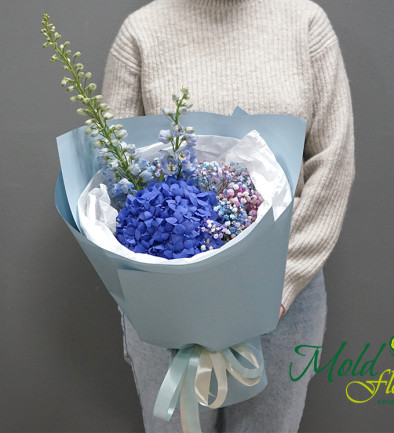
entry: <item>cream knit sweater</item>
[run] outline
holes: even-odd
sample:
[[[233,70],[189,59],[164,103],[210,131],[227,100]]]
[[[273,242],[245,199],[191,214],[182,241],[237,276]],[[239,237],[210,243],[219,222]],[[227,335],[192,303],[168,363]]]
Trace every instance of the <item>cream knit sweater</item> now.
[[[250,114],[261,113],[279,113],[307,118],[307,134],[305,143],[303,167],[296,191],[282,303],[286,311],[298,293],[303,289],[325,262],[338,239],[354,174],[354,140],[352,107],[348,81],[337,38],[324,11],[310,0],[155,0],[130,15],[123,24],[109,54],[103,86],[103,95],[117,117],[123,117],[159,114],[161,109],[170,105],[172,93],[185,86],[190,89],[194,111],[207,111],[230,115],[237,105]]]

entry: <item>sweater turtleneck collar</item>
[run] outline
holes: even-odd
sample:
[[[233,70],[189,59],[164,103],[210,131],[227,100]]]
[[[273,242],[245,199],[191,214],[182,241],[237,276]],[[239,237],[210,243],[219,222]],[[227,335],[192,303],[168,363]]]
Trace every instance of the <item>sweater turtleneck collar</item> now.
[[[263,0],[183,0],[191,4],[205,7],[226,8],[242,6],[245,6],[261,2]]]

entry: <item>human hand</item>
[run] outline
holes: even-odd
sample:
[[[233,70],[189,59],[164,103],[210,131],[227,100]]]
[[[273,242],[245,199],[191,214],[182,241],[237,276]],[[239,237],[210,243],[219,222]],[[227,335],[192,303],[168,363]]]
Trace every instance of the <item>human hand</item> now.
[[[279,320],[281,318],[284,313],[285,310],[282,304],[280,307]]]

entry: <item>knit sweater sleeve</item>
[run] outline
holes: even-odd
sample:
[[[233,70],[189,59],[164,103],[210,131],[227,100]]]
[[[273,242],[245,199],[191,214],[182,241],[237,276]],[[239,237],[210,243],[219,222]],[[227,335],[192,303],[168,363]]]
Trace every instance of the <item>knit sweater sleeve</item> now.
[[[127,18],[121,27],[108,55],[104,76],[102,92],[105,101],[109,106],[117,118],[141,116],[145,115],[141,87],[141,57],[138,43],[131,33],[130,29],[130,25]]]
[[[304,185],[301,195],[297,200],[293,215],[282,303],[286,311],[300,291],[305,287],[324,264],[337,242],[344,217],[352,182],[354,178],[354,135],[352,106],[349,85],[343,60],[337,38],[324,12],[320,9],[310,26],[310,57],[313,88],[313,117],[306,139],[304,151]]]

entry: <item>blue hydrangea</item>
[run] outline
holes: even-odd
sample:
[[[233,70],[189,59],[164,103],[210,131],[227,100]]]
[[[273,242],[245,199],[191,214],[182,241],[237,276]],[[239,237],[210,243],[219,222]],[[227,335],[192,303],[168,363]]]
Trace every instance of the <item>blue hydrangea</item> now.
[[[145,190],[137,191],[134,196],[128,195],[125,206],[119,213],[117,219],[117,226],[115,235],[119,242],[136,253],[144,253],[170,259],[191,257],[205,250],[219,247],[223,245],[222,239],[211,236],[205,229],[206,223],[209,219],[210,224],[218,224],[219,217],[214,208],[218,204],[215,192],[211,191],[207,192],[199,190],[194,184],[194,179],[185,180],[185,178],[177,179],[170,177],[165,181],[161,182],[153,181]]]

